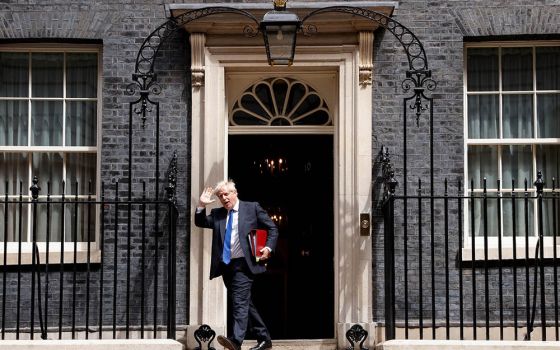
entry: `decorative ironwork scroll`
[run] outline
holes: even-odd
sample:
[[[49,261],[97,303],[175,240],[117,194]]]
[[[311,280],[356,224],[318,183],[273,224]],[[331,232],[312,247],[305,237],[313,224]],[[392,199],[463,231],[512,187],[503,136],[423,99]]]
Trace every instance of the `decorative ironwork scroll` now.
[[[209,325],[203,324],[194,332],[194,336],[196,341],[198,345],[194,350],[202,350],[202,343],[207,344],[205,348],[209,350],[217,350],[212,346],[212,342],[217,334],[215,332]]]
[[[354,324],[346,333],[346,339],[350,342],[351,346],[348,347],[347,350],[355,350],[355,345],[359,343],[359,350],[369,350],[365,347],[363,345],[368,336],[368,332],[364,328],[358,324]]]

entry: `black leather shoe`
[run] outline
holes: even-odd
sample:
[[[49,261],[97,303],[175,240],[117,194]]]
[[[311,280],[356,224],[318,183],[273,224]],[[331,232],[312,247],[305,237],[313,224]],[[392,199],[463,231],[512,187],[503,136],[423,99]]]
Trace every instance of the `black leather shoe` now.
[[[265,340],[267,341],[262,341],[258,342],[256,346],[249,349],[250,350],[268,350],[272,349],[272,344],[271,340]]]
[[[236,343],[235,341],[226,337],[219,335],[217,338],[218,343],[228,350],[240,350],[241,348],[241,346],[237,344]]]

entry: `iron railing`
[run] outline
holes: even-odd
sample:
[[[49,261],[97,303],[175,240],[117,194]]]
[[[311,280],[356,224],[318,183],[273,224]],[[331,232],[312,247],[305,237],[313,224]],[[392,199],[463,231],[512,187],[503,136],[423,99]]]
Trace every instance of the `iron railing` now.
[[[509,190],[502,189],[499,181],[489,190],[485,179],[480,190],[473,189],[473,183],[466,192],[459,181],[452,185],[443,180],[440,196],[426,193],[422,182],[418,180],[415,195],[396,195],[397,183],[387,154],[382,154],[385,188],[385,196],[383,204],[384,226],[385,312],[386,338],[519,340],[524,339],[559,340],[558,273],[557,241],[559,232],[560,193],[553,179],[551,188],[545,190],[542,175],[539,171],[533,190],[525,180],[523,190],[516,190],[515,181]]]
[[[175,312],[176,291],[175,262],[177,209],[175,205],[176,166],[170,170],[166,199],[149,199],[145,181],[138,197],[128,196],[118,181],[113,184],[110,199],[103,183],[97,198],[91,191],[85,196],[62,193],[56,196],[50,193],[50,183],[42,193],[36,177],[28,193],[20,183],[20,194],[8,196],[9,183],[6,183],[6,193],[0,198],[0,250],[2,254],[1,287],[1,339],[68,338],[98,338],[161,337],[160,331],[166,332],[167,338],[175,338]]]

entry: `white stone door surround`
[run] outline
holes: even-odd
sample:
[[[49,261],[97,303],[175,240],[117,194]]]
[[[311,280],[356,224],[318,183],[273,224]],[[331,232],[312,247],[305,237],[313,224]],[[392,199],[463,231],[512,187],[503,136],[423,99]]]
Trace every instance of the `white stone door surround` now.
[[[335,257],[334,296],[334,323],[337,348],[349,346],[344,334],[353,324],[360,324],[370,333],[366,346],[373,348],[376,334],[375,325],[372,321],[372,235],[360,236],[359,213],[371,213],[372,117],[371,67],[373,35],[372,31],[356,32],[356,43],[325,43],[319,46],[303,45],[297,47],[294,66],[290,67],[268,67],[263,46],[229,45],[215,39],[210,40],[206,33],[191,32],[191,60],[193,77],[192,98],[192,119],[191,216],[189,314],[190,325],[187,330],[187,343],[189,348],[196,346],[192,333],[202,324],[208,324],[219,334],[224,334],[226,327],[226,293],[221,279],[208,280],[211,249],[211,235],[209,231],[198,228],[194,225],[193,218],[199,194],[203,188],[227,177],[228,107],[227,103],[226,80],[228,70],[253,72],[257,70],[282,73],[322,69],[337,73],[338,94],[334,125],[334,247]],[[314,205],[312,196],[309,205]]]

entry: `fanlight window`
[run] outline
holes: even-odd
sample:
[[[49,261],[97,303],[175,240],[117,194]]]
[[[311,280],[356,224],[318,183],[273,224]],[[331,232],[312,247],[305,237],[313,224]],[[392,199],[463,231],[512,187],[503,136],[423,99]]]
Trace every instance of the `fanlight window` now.
[[[288,78],[270,78],[259,82],[248,88],[234,104],[229,122],[231,126],[261,125],[266,126],[295,126],[299,125],[308,126],[332,126],[332,119],[327,104],[321,96],[311,87],[303,82]]]

